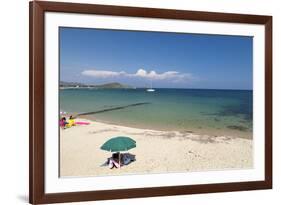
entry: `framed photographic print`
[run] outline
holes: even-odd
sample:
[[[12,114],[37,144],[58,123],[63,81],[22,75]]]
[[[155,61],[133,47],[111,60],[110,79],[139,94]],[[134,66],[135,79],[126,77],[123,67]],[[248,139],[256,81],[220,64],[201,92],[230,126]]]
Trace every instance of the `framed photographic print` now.
[[[128,7],[35,1],[30,3],[30,202],[35,204],[142,197],[219,192],[262,189],[270,189],[272,185],[272,17],[268,16]]]

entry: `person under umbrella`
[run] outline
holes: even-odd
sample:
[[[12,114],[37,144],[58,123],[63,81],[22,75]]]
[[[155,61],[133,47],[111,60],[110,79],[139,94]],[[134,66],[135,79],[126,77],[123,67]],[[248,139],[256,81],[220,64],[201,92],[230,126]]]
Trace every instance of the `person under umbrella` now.
[[[120,136],[112,138],[104,143],[100,148],[103,150],[113,152],[118,152],[115,154],[113,154],[113,160],[116,159],[116,154],[118,158],[118,165],[115,160],[111,163],[113,163],[113,166],[120,168],[121,166],[120,160],[121,156],[120,152],[123,151],[127,151],[131,149],[136,147],[136,141],[128,137],[122,136]]]

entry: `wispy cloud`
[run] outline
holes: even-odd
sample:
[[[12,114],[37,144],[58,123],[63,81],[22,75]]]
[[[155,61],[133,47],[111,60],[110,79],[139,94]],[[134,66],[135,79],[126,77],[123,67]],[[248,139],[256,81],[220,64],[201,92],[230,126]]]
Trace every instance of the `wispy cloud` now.
[[[142,78],[154,80],[172,80],[175,82],[177,82],[185,80],[190,80],[193,78],[192,74],[188,73],[182,73],[175,71],[167,71],[162,73],[158,73],[154,70],[148,71],[144,69],[140,69],[135,73],[129,73],[122,71],[119,72],[102,70],[98,70],[92,69],[94,70],[86,70],[82,72],[82,75],[89,76],[97,78],[114,78],[119,77]]]
[[[117,77],[124,73],[125,72],[116,72],[112,71],[100,70],[86,70],[82,72],[82,75],[94,77],[102,78]]]

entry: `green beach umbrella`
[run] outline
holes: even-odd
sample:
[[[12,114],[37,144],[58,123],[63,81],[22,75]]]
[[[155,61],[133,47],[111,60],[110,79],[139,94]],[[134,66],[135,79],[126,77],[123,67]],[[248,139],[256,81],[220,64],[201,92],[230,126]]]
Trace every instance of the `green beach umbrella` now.
[[[114,152],[126,151],[128,150],[136,147],[136,141],[128,137],[123,136],[120,136],[112,138],[104,143],[100,148],[107,151]]]
[[[117,152],[126,151],[128,150],[136,147],[136,141],[128,137],[123,136],[120,136],[112,138],[104,143],[101,147],[102,150],[104,150],[112,152]],[[120,152],[119,155],[119,168],[121,168],[120,159]]]

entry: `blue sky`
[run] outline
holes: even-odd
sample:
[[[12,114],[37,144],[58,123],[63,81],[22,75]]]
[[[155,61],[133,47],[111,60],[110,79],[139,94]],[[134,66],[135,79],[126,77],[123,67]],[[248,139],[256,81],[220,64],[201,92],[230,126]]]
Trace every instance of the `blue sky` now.
[[[154,32],[148,32],[109,30],[74,28],[60,28],[60,80],[71,82],[79,82],[95,84],[99,84],[113,82],[118,82],[138,87],[143,87],[148,86],[152,82],[153,87],[190,88],[229,89],[252,89],[252,51],[252,37],[240,36],[209,35]]]

